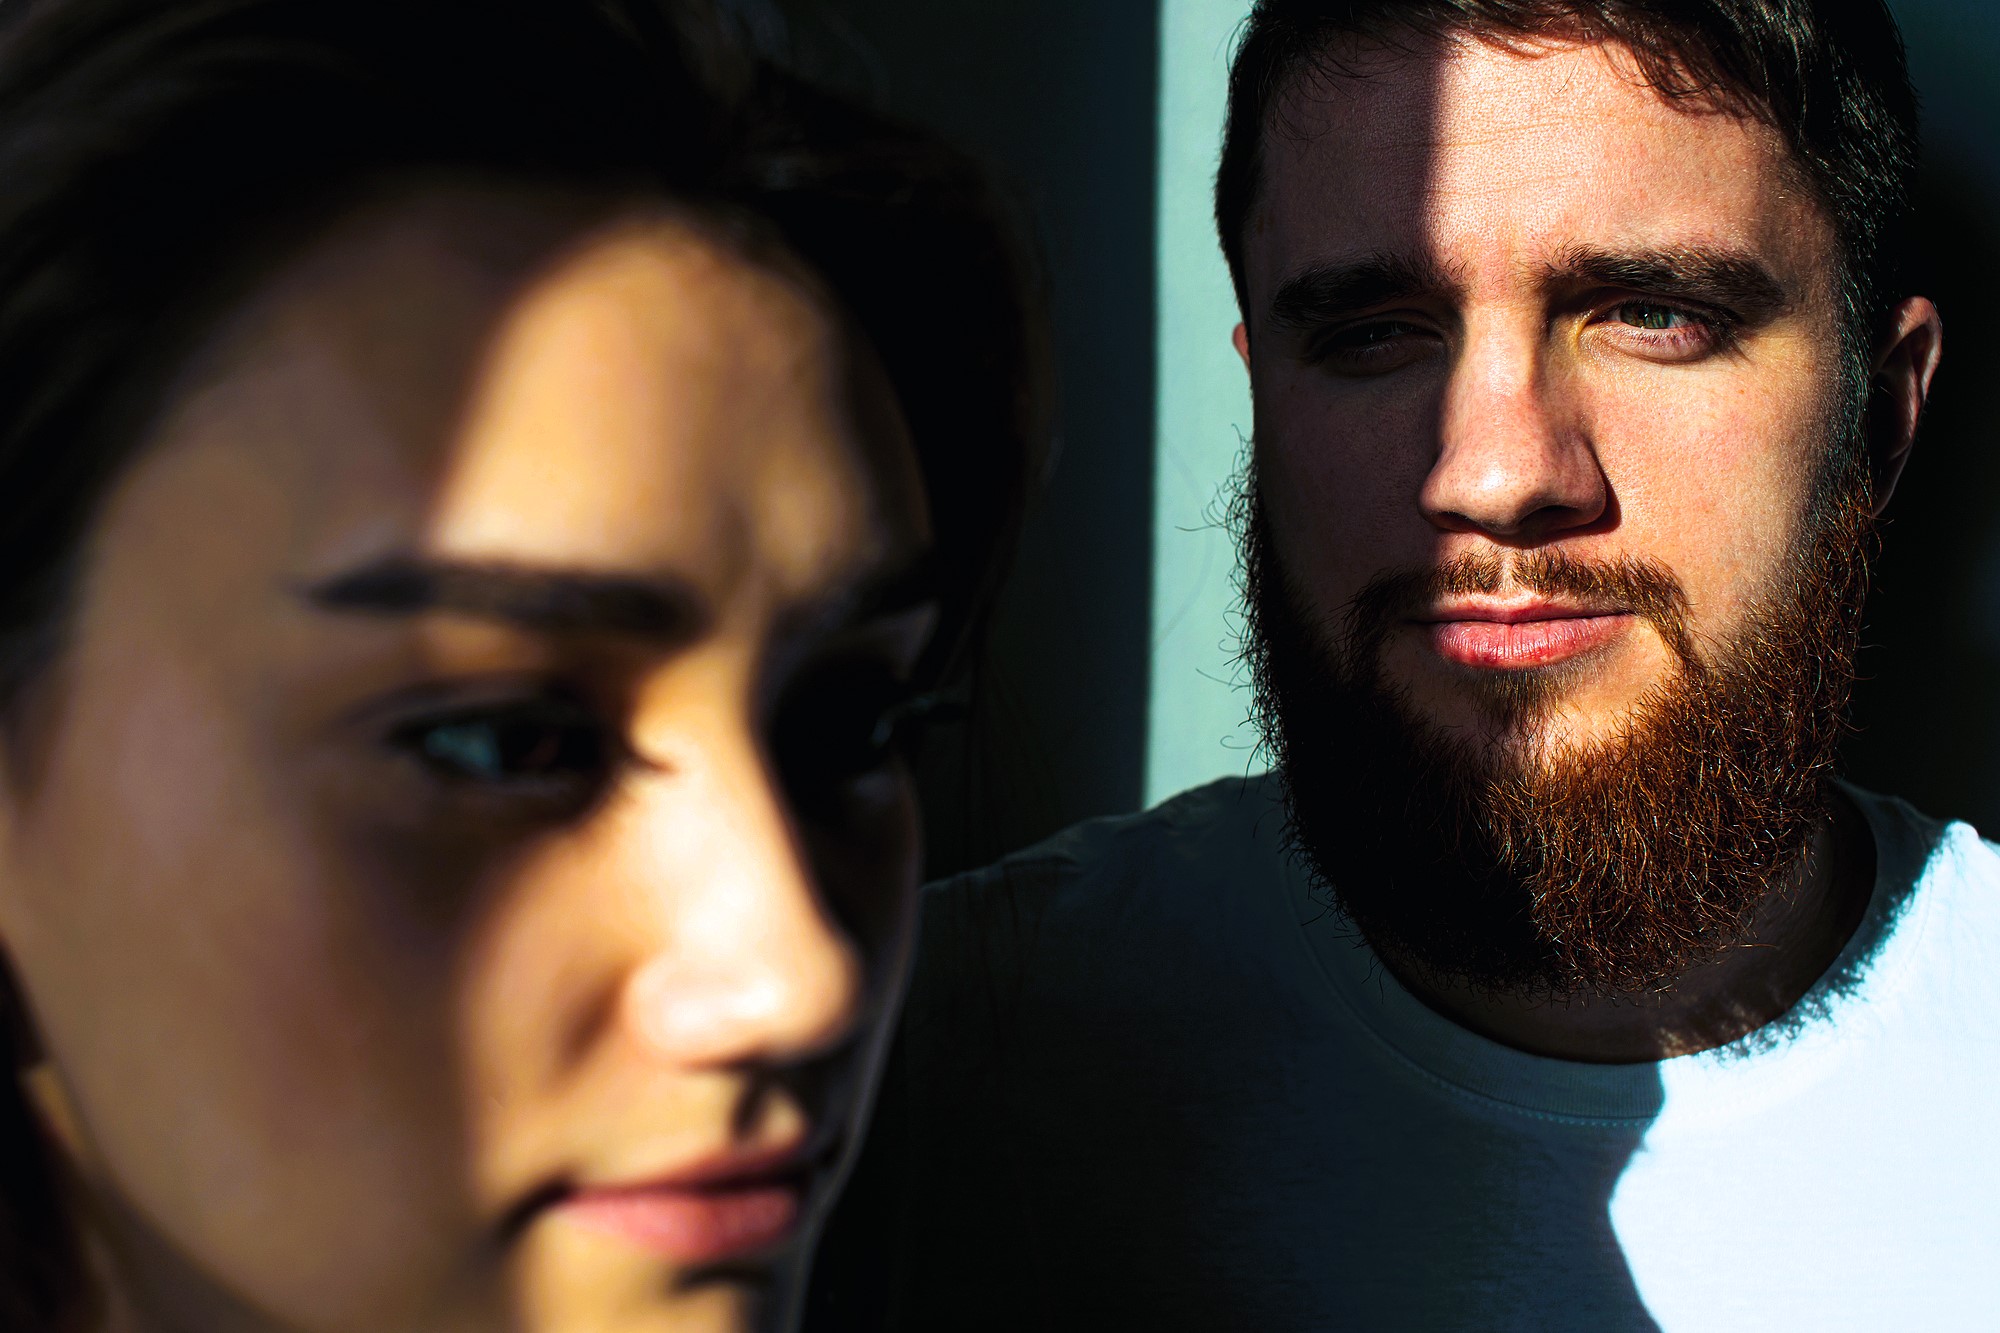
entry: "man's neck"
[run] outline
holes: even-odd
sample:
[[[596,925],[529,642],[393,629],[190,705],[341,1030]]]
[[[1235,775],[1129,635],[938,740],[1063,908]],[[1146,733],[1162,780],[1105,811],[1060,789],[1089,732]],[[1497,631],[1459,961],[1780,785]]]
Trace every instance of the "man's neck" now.
[[[1386,957],[1384,963],[1428,1007],[1475,1033],[1531,1054],[1590,1063],[1641,1063],[1723,1046],[1785,1015],[1827,971],[1862,922],[1873,887],[1875,850],[1864,816],[1838,789],[1816,828],[1801,867],[1786,887],[1767,896],[1744,940],[1715,960],[1681,974],[1653,993],[1640,996],[1583,996],[1551,1000],[1477,991],[1463,984],[1428,980],[1420,969]]]

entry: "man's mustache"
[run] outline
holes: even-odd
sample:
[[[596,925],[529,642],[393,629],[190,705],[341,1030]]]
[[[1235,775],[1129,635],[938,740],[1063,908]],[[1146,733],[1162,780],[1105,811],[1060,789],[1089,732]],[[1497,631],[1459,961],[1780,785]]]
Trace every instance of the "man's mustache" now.
[[[1515,588],[1548,598],[1565,598],[1640,616],[1652,624],[1681,662],[1693,661],[1685,588],[1669,568],[1656,558],[1627,556],[1591,560],[1556,547],[1524,551],[1467,553],[1430,567],[1386,571],[1373,577],[1349,604],[1343,620],[1350,662],[1365,662],[1395,624],[1422,615],[1445,599],[1470,594],[1493,594]]]

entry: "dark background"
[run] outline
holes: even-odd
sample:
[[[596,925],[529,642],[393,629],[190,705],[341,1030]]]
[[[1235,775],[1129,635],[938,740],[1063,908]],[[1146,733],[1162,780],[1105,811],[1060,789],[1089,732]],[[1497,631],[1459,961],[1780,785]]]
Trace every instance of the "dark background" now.
[[[1160,0],[787,0],[795,38],[818,65],[887,107],[932,125],[989,160],[1022,198],[1037,227],[1050,278],[1063,397],[1062,446],[1006,594],[970,725],[936,741],[924,760],[933,874],[981,863],[1084,817],[1138,808],[1144,775],[1152,555],[1156,161]],[[2000,122],[1988,86],[2000,63],[2000,15],[1971,0],[1906,0],[1892,5],[1904,25],[1927,114],[1926,165],[1909,263],[1912,288],[1936,299],[1947,327],[1946,355],[1929,418],[1893,506],[1871,607],[1847,769],[1859,783],[1906,797],[1925,810],[2000,832],[2000,456],[1988,429],[2000,407],[2000,331],[1990,313],[2000,289]]]
[[[968,725],[935,738],[921,762],[933,875],[990,861],[1084,817],[1139,808],[1144,774],[1152,574],[1156,143],[1158,0],[786,0],[796,40],[810,66],[986,158],[1031,217],[1048,277],[1061,396],[1058,448],[999,609]]]

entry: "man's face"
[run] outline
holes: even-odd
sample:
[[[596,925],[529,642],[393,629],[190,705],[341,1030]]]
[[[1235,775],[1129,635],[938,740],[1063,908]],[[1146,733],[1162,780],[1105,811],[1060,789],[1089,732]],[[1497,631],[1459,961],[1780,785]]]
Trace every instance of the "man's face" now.
[[[1252,656],[1264,726],[1285,769],[1293,835],[1308,861],[1377,950],[1434,978],[1526,993],[1648,992],[1742,939],[1774,885],[1796,872],[1824,807],[1858,636],[1875,471],[1889,479],[1907,443],[1937,349],[1935,311],[1913,297],[1877,375],[1896,408],[1862,424],[1849,389],[1836,237],[1773,130],[1706,105],[1663,101],[1618,48],[1554,43],[1523,51],[1466,39],[1409,53],[1351,52],[1347,73],[1301,78],[1267,130],[1263,195],[1245,230],[1246,325],[1237,338],[1252,371],[1258,432],[1246,562]]]
[[[1798,544],[1838,410],[1841,368],[1835,235],[1791,168],[1777,133],[1753,121],[1662,100],[1614,47],[1559,45],[1522,53],[1468,38],[1419,56],[1362,56],[1358,77],[1305,80],[1285,98],[1266,142],[1265,186],[1246,233],[1247,342],[1255,392],[1259,481],[1272,549],[1308,619],[1333,627],[1372,579],[1466,562],[1502,572],[1485,590],[1430,595],[1385,625],[1376,668],[1410,713],[1449,734],[1548,753],[1617,735],[1642,699],[1677,669],[1665,628],[1620,598],[1530,591],[1517,576],[1522,556],[1555,552],[1586,563],[1643,562],[1679,583],[1690,648],[1707,656],[1754,620]],[[1538,680],[1549,702],[1518,735],[1490,703],[1497,680]]]

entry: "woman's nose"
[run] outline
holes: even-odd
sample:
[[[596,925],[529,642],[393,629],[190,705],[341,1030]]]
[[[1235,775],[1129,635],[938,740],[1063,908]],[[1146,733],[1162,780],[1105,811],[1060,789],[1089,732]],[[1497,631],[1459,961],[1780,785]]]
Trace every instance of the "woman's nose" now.
[[[627,979],[623,997],[624,1019],[645,1046],[661,1058],[683,1066],[784,1065],[828,1054],[852,1037],[865,1006],[866,970],[855,943],[828,910],[781,788],[762,754],[745,744],[734,757],[659,795],[677,805],[653,826],[651,893],[658,898],[658,939]]]

